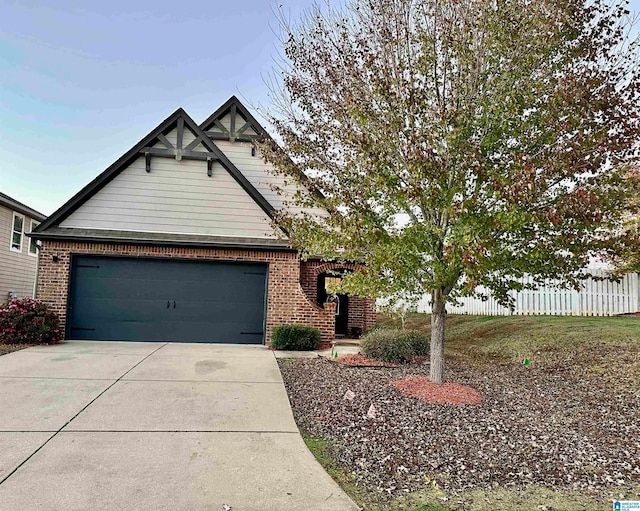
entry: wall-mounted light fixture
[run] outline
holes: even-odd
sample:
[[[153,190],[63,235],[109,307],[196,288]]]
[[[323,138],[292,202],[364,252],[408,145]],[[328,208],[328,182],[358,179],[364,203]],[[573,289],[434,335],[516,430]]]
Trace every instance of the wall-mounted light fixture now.
[[[55,263],[59,262],[59,256],[57,255],[53,255],[52,257],[52,261]]]
[[[256,155],[256,150],[255,146],[252,146],[251,151],[251,156],[255,157]]]

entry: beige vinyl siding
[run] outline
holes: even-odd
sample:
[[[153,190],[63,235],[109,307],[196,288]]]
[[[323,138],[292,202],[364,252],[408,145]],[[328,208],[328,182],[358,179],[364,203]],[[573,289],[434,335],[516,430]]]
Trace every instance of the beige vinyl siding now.
[[[231,120],[231,115],[229,114],[227,114],[224,118],[220,119],[221,124],[228,130],[230,130]],[[239,116],[238,115],[236,122],[237,122]],[[238,129],[238,126],[236,126],[236,129]]]
[[[151,157],[151,173],[145,172],[145,158],[141,156],[61,223],[60,227],[205,235],[264,238],[274,238],[275,234],[268,216],[221,165],[214,164],[212,177],[208,177],[206,162],[190,160],[177,161],[173,158]]]
[[[32,297],[37,264],[37,257],[29,254],[29,239],[25,234],[30,232],[32,219],[25,215],[23,239],[20,252],[10,250],[10,246],[12,234],[13,210],[0,205],[0,302],[6,302],[10,291],[16,292],[19,297]]]
[[[197,138],[189,129],[185,127],[183,134],[183,147],[187,148],[186,147]],[[191,150],[201,152],[208,150],[200,143]],[[177,140],[177,135],[176,138]]]
[[[238,168],[252,184],[267,200],[275,209],[282,209],[286,202],[290,202],[292,199],[297,187],[293,184],[284,185],[285,179],[281,176],[273,173],[273,166],[269,163],[265,163],[261,156],[257,153],[255,157],[251,155],[252,144],[249,142],[230,142],[226,140],[224,141],[214,141],[217,146]],[[307,210],[312,211],[316,214],[322,216],[327,213],[319,209]],[[283,189],[284,194],[280,194],[276,191],[272,189],[272,185]],[[300,212],[300,207],[289,206],[289,210],[293,212]]]
[[[237,131],[245,125],[247,121],[238,113],[236,119],[235,130]],[[231,115],[227,114],[225,117],[220,120],[221,123],[229,132],[231,128]],[[257,133],[251,128],[247,128],[241,135],[257,135]],[[209,129],[212,131],[221,131],[218,126],[214,125]]]
[[[177,129],[175,129],[166,135],[166,139],[174,146],[172,147],[176,147],[177,143]],[[160,147],[160,146],[164,147],[164,145],[160,142],[155,146]]]
[[[183,148],[187,147],[188,145],[196,139],[196,137],[186,125],[183,131]],[[166,135],[167,140],[175,147],[177,146],[177,129],[175,129]],[[204,152],[208,151],[206,147],[201,144],[199,144],[191,150],[193,151]],[[166,149],[166,147],[163,143],[159,141],[152,147],[162,149]]]

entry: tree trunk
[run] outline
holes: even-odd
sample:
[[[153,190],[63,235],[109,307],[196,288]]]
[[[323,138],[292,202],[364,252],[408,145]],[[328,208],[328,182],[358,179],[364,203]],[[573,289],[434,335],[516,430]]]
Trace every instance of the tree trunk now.
[[[430,381],[434,383],[443,383],[444,364],[445,320],[446,312],[444,299],[441,290],[436,290],[432,292],[431,332],[430,353]]]

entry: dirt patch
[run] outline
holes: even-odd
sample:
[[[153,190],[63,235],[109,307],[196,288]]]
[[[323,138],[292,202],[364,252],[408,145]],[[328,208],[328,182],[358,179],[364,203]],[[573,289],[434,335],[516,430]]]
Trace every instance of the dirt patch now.
[[[396,387],[403,396],[408,397],[417,398],[432,403],[438,404],[469,405],[479,404],[485,399],[479,392],[470,387],[456,383],[448,382],[450,383],[436,384],[431,382],[428,377],[411,377],[390,382],[390,385]]]

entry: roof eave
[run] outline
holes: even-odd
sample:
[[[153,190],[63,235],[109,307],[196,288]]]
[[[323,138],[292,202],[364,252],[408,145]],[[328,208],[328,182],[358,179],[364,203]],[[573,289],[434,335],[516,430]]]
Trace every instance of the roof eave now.
[[[250,242],[245,243],[217,241],[217,242],[185,240],[172,240],[168,239],[164,240],[142,239],[107,236],[87,236],[68,234],[51,234],[44,232],[33,232],[26,235],[32,238],[43,241],[54,241],[84,243],[99,243],[113,245],[148,246],[159,247],[200,248],[210,248],[234,250],[250,250],[274,252],[285,252],[294,253],[298,251],[286,244],[265,244]]]
[[[0,194],[0,204],[19,213],[30,217],[38,221],[43,222],[47,217],[43,214],[27,206],[4,194]]]

